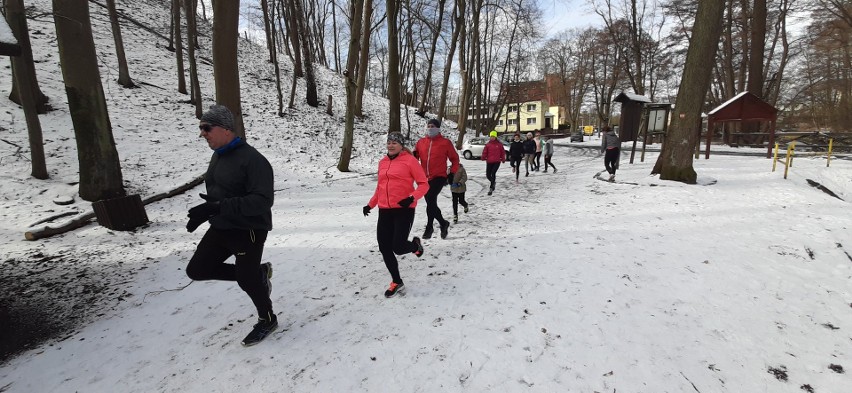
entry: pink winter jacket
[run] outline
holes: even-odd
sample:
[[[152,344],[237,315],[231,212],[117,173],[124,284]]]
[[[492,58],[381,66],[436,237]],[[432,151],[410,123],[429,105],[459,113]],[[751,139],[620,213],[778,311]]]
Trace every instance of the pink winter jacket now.
[[[424,172],[418,160],[406,151],[401,151],[399,155],[392,159],[386,156],[380,160],[378,170],[378,180],[375,192],[368,204],[372,208],[401,208],[398,202],[410,196],[414,196],[414,202],[408,207],[415,208],[418,200],[425,195],[429,188],[428,182]],[[414,182],[418,183],[415,190]]]

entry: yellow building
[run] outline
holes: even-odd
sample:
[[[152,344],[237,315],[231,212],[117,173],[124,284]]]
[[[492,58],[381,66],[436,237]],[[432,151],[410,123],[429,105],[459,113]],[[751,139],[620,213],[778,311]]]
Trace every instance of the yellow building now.
[[[550,129],[554,129],[558,128],[558,120],[560,117],[560,111],[558,106],[550,106],[546,100],[536,100],[517,103],[508,104],[501,108],[497,123],[494,128],[498,133],[513,132],[517,131],[524,133],[535,130]]]

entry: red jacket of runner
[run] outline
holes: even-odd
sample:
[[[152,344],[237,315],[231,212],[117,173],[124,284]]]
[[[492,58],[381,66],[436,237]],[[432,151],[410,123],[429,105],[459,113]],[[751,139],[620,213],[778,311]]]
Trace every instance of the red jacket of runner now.
[[[427,179],[431,180],[438,177],[447,177],[447,159],[451,164],[450,172],[454,173],[458,170],[459,162],[459,156],[452,142],[439,134],[433,138],[425,137],[421,138],[415,145],[414,154],[420,161],[422,167],[426,175]]]

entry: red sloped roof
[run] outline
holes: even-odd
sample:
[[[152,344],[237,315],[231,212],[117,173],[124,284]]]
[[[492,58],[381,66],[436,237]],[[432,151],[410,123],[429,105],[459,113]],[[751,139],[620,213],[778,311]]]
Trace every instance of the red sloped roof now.
[[[746,91],[739,94],[719,106],[708,112],[708,120],[713,121],[737,121],[760,120],[777,120],[777,109],[764,101],[752,93]]]

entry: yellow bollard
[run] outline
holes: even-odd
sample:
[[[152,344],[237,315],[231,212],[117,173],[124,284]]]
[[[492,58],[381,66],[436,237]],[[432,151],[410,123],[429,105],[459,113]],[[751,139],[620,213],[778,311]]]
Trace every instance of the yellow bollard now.
[[[794,142],[790,144],[789,151],[789,157],[790,155],[789,162],[789,167],[792,167],[793,165],[794,152],[795,146],[795,142]]]
[[[833,143],[833,138],[829,140],[829,145],[827,155],[827,165],[825,166],[829,167]]]
[[[778,156],[779,145],[777,142],[775,145],[773,157],[773,161],[772,172],[775,172]]]
[[[787,179],[788,171],[789,167],[791,166],[792,154],[793,144],[790,144],[787,149],[786,159],[785,160],[785,164],[784,179]]]

